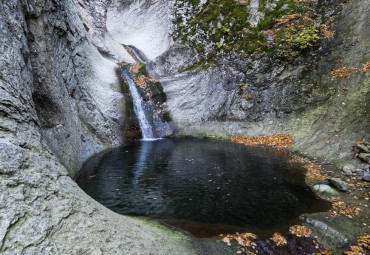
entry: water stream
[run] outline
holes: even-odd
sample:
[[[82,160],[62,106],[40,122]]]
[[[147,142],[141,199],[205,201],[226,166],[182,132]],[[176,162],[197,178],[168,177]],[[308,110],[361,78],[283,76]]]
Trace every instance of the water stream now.
[[[131,49],[132,54],[137,58],[137,61],[138,59],[140,63],[144,63],[145,61],[143,59],[134,47],[130,46],[127,46]]]
[[[155,137],[151,126],[146,116],[145,109],[142,99],[133,80],[129,71],[130,66],[125,66],[127,67],[122,68],[122,73],[129,87],[131,96],[133,101],[134,109],[134,111],[137,117],[142,134],[143,139],[154,139]]]

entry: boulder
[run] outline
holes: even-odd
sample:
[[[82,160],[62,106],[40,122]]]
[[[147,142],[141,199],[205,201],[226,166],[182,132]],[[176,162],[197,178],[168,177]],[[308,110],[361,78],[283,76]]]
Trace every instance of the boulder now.
[[[370,182],[370,172],[367,172],[363,174],[362,179],[363,180],[369,182]]]
[[[343,170],[344,173],[349,176],[356,172],[356,169],[351,165],[345,165],[342,170]]]
[[[348,189],[348,184],[345,182],[337,178],[329,178],[329,182],[332,186],[341,191],[347,191]]]
[[[363,144],[358,144],[357,147],[359,149],[362,151],[367,152],[365,153],[370,153],[370,150],[367,145]]]
[[[370,153],[361,153],[358,155],[358,159],[359,158],[365,162],[368,163],[370,163]]]
[[[328,185],[324,184],[317,184],[313,186],[313,190],[318,193],[323,194],[321,193],[328,195],[338,195],[338,191],[334,189]]]

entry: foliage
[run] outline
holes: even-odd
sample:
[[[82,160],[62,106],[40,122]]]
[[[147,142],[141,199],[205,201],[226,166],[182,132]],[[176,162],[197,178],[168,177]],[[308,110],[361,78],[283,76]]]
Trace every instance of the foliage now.
[[[317,164],[306,158],[301,157],[299,156],[293,155],[291,160],[289,161],[292,162],[296,162],[303,163],[303,168],[305,168],[307,170],[306,175],[307,180],[313,181],[314,180],[324,180],[328,179],[328,178],[327,174],[325,174],[323,169],[322,169],[321,165]]]
[[[333,33],[327,24],[322,24],[322,18],[317,9],[317,0],[303,0],[299,1],[289,0],[275,1],[276,6],[271,8],[265,0],[260,0],[259,12],[264,13],[264,17],[260,21],[257,27],[252,26],[249,22],[249,10],[247,7],[248,1],[228,0],[208,0],[205,5],[200,5],[200,0],[176,0],[176,5],[181,8],[189,7],[186,11],[178,12],[174,21],[176,26],[173,35],[174,40],[191,46],[207,59],[209,55],[219,52],[239,51],[249,54],[254,54],[261,51],[268,52],[277,52],[279,56],[290,57],[298,55],[301,51],[311,47],[322,38],[328,39],[333,37]]]
[[[343,252],[345,253],[343,254],[350,255],[363,255],[367,254],[367,251],[365,250],[370,250],[370,235],[368,234],[363,234],[357,238],[357,245],[353,246],[350,246],[350,251]]]
[[[254,97],[254,95],[252,94],[246,94],[245,97],[247,100],[252,100]]]
[[[358,72],[367,73],[368,70],[370,70],[370,60],[363,65],[361,69],[353,67],[343,67],[332,71],[331,74],[333,76],[337,78],[343,78],[350,77],[354,75],[354,73]]]
[[[354,72],[355,72],[359,69],[351,67],[342,67],[344,68],[340,68],[335,70],[331,72],[331,75],[338,78],[343,78],[352,76]]]
[[[245,90],[246,86],[246,84],[242,83],[240,83],[239,86],[239,94],[241,95],[244,90]]]
[[[329,39],[333,37],[334,36],[334,32],[333,31],[329,29],[328,25],[324,24],[323,23],[320,27],[320,30],[323,35],[323,39]]]
[[[330,251],[326,250],[318,253],[315,254],[318,255],[331,255],[332,253]]]
[[[271,146],[277,148],[290,148],[294,143],[294,142],[291,135],[289,134],[274,134],[276,135],[266,136],[258,136],[254,137],[238,136],[232,137],[232,141],[235,142],[244,144],[249,146],[253,146],[262,145]]]
[[[144,63],[140,63],[140,66],[138,70],[135,75],[135,79],[136,78],[142,75],[146,76],[148,75],[146,69],[145,65]]]
[[[298,48],[302,50],[308,47],[313,46],[313,44],[317,42],[320,37],[318,35],[318,30],[313,26],[303,27],[297,26],[293,26],[288,30],[284,31],[282,35],[281,41],[286,43],[288,47],[293,48]]]
[[[347,217],[352,218],[359,215],[360,208],[357,208],[351,207],[344,202],[342,201],[338,198],[334,197],[331,197],[328,199],[331,203],[332,201],[332,209],[330,214],[332,217],[336,217],[342,215],[346,216]]]
[[[275,41],[277,45],[280,49],[280,55],[285,55],[294,56],[298,55],[300,51],[313,46],[320,38],[319,33],[319,29],[318,21],[315,21],[317,17],[312,11],[309,11],[309,9],[306,5],[305,8],[307,12],[303,14],[298,14],[284,15],[282,19],[277,19],[274,28],[270,31],[270,35],[275,36],[276,40]]]
[[[280,233],[276,233],[276,231],[273,236],[273,237],[270,238],[270,240],[271,240],[278,246],[282,246],[287,245],[287,241]]]
[[[310,237],[312,233],[312,230],[308,229],[304,226],[296,225],[289,227],[289,232],[292,234],[297,236],[298,237]]]
[[[257,245],[255,241],[257,238],[257,236],[255,234],[251,233],[238,233],[238,232],[234,235],[228,235],[221,240],[226,243],[230,246],[231,244],[231,240],[235,240],[237,241],[239,245],[246,247],[256,247]]]
[[[366,73],[369,69],[370,71],[370,61],[369,61],[363,65],[361,69],[361,72]]]

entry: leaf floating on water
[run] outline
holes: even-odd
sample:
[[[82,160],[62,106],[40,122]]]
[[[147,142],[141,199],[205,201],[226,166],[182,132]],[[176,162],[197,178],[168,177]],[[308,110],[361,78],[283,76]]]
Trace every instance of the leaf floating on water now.
[[[322,168],[321,165],[314,163],[308,159],[299,156],[293,155],[291,160],[289,161],[293,163],[300,162],[298,163],[303,163],[303,166],[301,166],[307,170],[306,177],[309,180],[324,180],[328,179],[328,178],[327,174],[324,173]]]

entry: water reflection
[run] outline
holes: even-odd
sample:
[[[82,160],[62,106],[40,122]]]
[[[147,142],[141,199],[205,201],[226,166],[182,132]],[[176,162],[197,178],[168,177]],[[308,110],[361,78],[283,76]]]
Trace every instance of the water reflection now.
[[[171,225],[179,226],[199,236],[207,236],[219,233],[247,230],[258,230],[270,232],[296,221],[299,215],[303,213],[319,211],[328,209],[327,204],[317,199],[304,183],[304,170],[299,166],[289,163],[286,158],[273,153],[228,142],[198,139],[164,139],[155,141],[142,141],[98,155],[85,164],[78,180],[79,185],[92,197],[107,207],[121,214],[147,216],[160,219]]]

